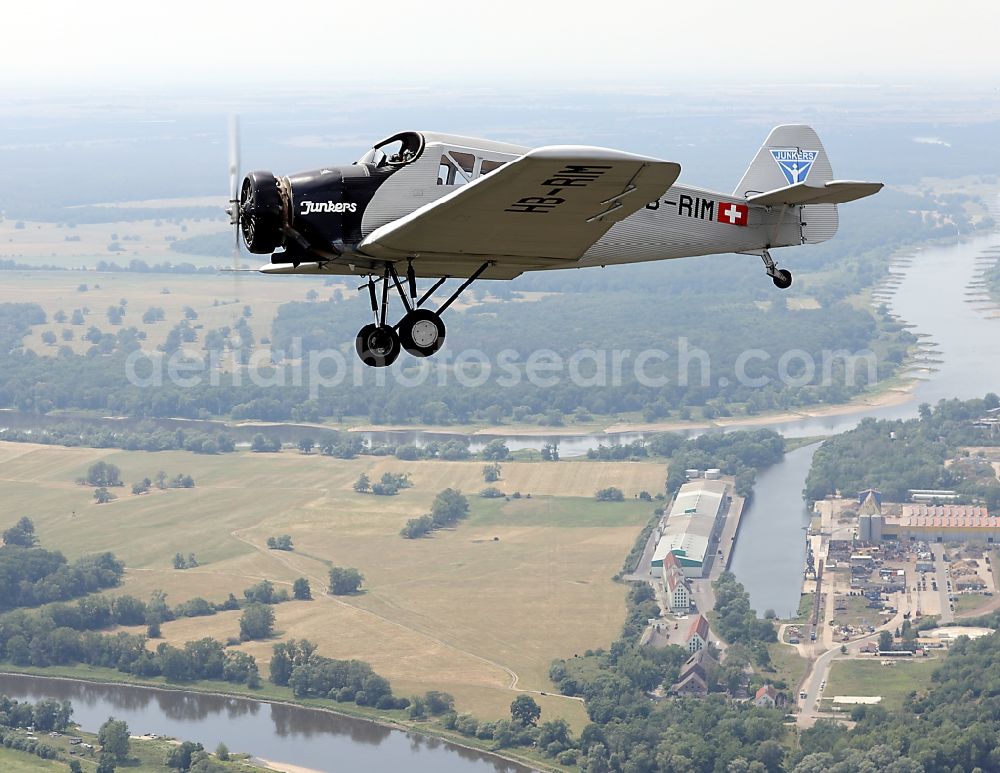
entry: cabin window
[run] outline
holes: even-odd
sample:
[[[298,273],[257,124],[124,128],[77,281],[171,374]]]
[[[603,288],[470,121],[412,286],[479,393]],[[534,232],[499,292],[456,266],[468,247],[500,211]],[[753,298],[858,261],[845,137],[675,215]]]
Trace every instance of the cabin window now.
[[[441,157],[437,181],[439,185],[463,185],[471,181],[476,158],[473,154],[452,151],[444,153]]]
[[[485,160],[470,153],[455,151],[449,151],[442,154],[439,166],[437,185],[463,185],[504,165],[507,162],[501,161]]]
[[[481,164],[480,176],[484,175],[499,168],[507,162],[486,160],[484,159]]]

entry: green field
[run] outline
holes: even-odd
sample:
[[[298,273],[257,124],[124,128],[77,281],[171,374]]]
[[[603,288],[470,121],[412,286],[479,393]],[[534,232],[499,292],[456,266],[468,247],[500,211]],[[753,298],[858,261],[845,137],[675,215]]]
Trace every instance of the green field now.
[[[785,680],[789,693],[797,693],[798,687],[805,675],[809,664],[807,660],[799,655],[794,647],[779,642],[768,645],[768,649],[775,672],[766,675],[777,680]]]
[[[39,741],[55,749],[63,760],[68,760],[75,757],[80,760],[84,773],[93,773],[96,769],[99,758],[97,735],[74,730],[54,738],[47,734],[39,735]],[[129,759],[118,766],[119,770],[141,771],[145,773],[177,773],[165,763],[167,755],[173,745],[171,741],[160,739],[139,738],[133,737],[130,743]],[[67,771],[66,761],[44,760],[32,754],[12,750],[0,746],[0,770],[4,773],[17,773],[32,771]],[[227,764],[213,759],[216,764],[224,765],[227,773],[252,773],[261,769],[246,763],[233,751],[233,757]],[[70,735],[77,736],[94,746],[95,750],[86,750],[81,746],[72,747],[67,740]],[[5,729],[5,732],[24,735],[26,731]]]
[[[0,746],[0,769],[6,773],[38,773],[38,771],[58,771],[65,773],[67,766],[63,763],[50,760],[43,760],[32,754],[7,749]],[[89,766],[92,771],[94,766]]]
[[[832,698],[837,695],[850,696],[882,696],[881,704],[890,710],[901,707],[909,692],[926,690],[930,687],[932,670],[940,663],[935,659],[894,660],[892,666],[882,666],[880,660],[836,660],[832,663],[827,687],[824,692],[825,697]]]
[[[504,463],[500,487],[525,495],[509,501],[470,497],[472,516],[457,527],[420,540],[403,540],[398,532],[407,520],[427,512],[435,493],[450,485],[471,493],[483,489],[482,462],[401,461],[391,457],[360,457],[349,461],[295,452],[202,456],[184,452],[144,453],[0,443],[0,493],[11,522],[24,513],[34,519],[42,544],[73,556],[112,549],[128,566],[123,591],[146,598],[153,589],[164,589],[171,605],[199,595],[216,602],[264,578],[287,586],[300,575],[311,579],[315,601],[289,602],[276,607],[278,636],[313,639],[327,657],[364,659],[389,678],[400,695],[441,688],[455,694],[459,709],[487,717],[505,716],[516,688],[550,692],[548,670],[551,660],[610,645],[624,621],[624,586],[611,580],[656,504],[631,499],[640,490],[658,491],[664,476],[663,464],[626,462]],[[127,483],[164,471],[194,475],[197,487],[132,496],[128,486],[117,490],[118,499],[106,505],[93,504],[92,489],[73,483],[98,458],[118,465]],[[237,635],[239,611],[182,619],[163,625],[164,638],[174,643],[211,635],[222,640]],[[393,497],[356,494],[351,485],[363,471],[376,480],[386,471],[409,473],[415,486]],[[357,567],[365,576],[364,593],[349,598],[323,595],[329,564]],[[547,717],[562,716],[578,728],[587,721],[581,702],[553,695],[537,697]],[[611,485],[621,486],[631,498],[624,503],[596,503],[592,491]],[[294,538],[295,552],[268,551],[267,537],[287,533]],[[240,645],[259,659],[265,675],[273,641]],[[195,553],[199,568],[174,571],[171,559],[177,553]]]

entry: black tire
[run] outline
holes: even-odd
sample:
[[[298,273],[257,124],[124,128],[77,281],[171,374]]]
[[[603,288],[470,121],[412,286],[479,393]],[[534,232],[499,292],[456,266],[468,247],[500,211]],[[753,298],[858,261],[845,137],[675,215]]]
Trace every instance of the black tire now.
[[[399,337],[402,348],[415,357],[427,357],[432,355],[440,349],[445,339],[445,327],[440,315],[433,311],[426,309],[414,309],[405,315],[399,324]]]
[[[774,285],[780,289],[786,289],[790,287],[792,283],[792,274],[787,270],[780,268],[772,278]]]
[[[385,367],[391,365],[398,357],[401,349],[399,337],[394,329],[389,325],[378,326],[369,323],[359,331],[356,341],[356,349],[359,357],[367,365],[371,367]]]

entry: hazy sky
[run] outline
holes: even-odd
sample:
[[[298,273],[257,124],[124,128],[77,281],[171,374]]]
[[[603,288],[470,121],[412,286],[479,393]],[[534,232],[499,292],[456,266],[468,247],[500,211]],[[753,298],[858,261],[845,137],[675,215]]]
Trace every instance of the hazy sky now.
[[[830,2],[785,3],[720,0],[525,2],[424,1],[355,2],[291,0],[224,2],[209,0],[89,0],[29,0],[5,4],[0,52],[0,85],[150,85],[246,83],[294,84],[298,86],[373,83],[424,86],[439,84],[502,86],[652,84],[675,87],[705,80],[735,84],[799,80],[857,83],[949,81],[987,85],[1000,83],[1000,4],[987,0],[834,0]]]

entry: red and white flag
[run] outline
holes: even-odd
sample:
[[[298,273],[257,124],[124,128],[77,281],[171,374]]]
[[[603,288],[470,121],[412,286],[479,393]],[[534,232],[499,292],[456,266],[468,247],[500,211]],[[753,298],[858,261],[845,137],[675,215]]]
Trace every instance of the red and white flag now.
[[[747,205],[743,204],[724,202],[719,202],[717,220],[721,222],[739,226],[748,226],[749,209]]]

